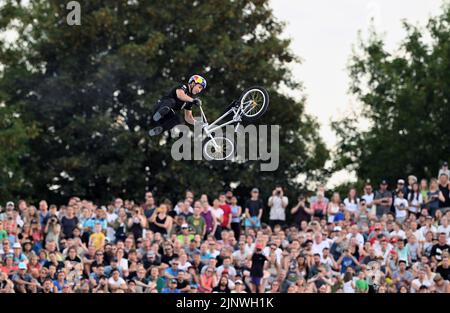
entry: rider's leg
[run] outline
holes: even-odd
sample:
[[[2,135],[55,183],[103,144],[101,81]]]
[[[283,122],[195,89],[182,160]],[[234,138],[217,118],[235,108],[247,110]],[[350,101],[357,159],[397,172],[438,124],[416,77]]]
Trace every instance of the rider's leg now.
[[[153,128],[149,131],[149,135],[151,136],[155,136],[159,135],[165,131],[170,130],[174,127],[182,123],[182,119],[179,115],[174,113],[169,113],[171,114],[166,115],[163,120],[159,120],[161,121]]]
[[[159,121],[166,115],[172,111],[174,113],[173,107],[174,107],[176,103],[174,99],[162,99],[158,100],[155,112],[153,115],[153,119],[155,122]]]
[[[170,130],[174,127],[182,123],[182,120],[179,114],[172,113],[174,114],[168,115],[167,115],[163,122],[161,124],[164,130]]]

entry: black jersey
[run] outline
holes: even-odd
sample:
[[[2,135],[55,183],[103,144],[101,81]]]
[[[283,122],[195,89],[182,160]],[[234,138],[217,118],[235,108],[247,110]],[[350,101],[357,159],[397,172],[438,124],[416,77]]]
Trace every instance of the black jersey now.
[[[170,90],[170,92],[165,96],[161,99],[171,99],[175,100],[175,106],[171,109],[178,110],[184,109],[187,110],[192,110],[192,107],[193,103],[191,102],[185,102],[181,100],[177,97],[176,91],[181,88],[188,96],[193,97],[192,93],[189,90],[189,89],[188,85],[183,83],[177,86]]]

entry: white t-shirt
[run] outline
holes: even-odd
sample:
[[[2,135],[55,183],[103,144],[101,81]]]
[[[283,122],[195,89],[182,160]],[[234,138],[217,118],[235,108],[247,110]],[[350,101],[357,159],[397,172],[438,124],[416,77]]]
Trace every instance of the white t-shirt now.
[[[109,278],[108,282],[111,286],[115,287],[119,287],[126,282],[125,281],[125,280],[120,277],[119,277],[117,281],[113,279],[113,277]]]
[[[187,273],[188,268],[192,265],[191,263],[187,261],[188,262],[186,262],[183,264],[180,263],[182,262],[179,262],[178,269],[181,270],[186,271]]]
[[[272,201],[272,205],[270,209],[270,220],[281,220],[285,221],[286,217],[285,208],[283,208],[283,204],[288,205],[288,198],[285,196],[281,197],[277,196],[272,196],[269,198],[269,202]]]
[[[404,231],[400,229],[401,230],[396,231],[392,231],[390,234],[391,239],[393,237],[398,237],[402,239],[405,239],[406,235]]]
[[[413,232],[413,234],[416,238],[416,239],[418,242],[426,240],[425,239],[425,237],[423,235],[421,230],[419,229],[417,229],[417,230]]]
[[[279,248],[278,247],[275,251],[275,254],[277,262],[280,263],[282,258],[282,250]],[[266,246],[263,250],[263,255],[265,255],[268,259],[270,255],[270,247]]]
[[[374,197],[374,193],[370,193],[372,194],[365,194],[360,198],[364,199],[368,207],[370,207],[369,204],[371,204],[373,201]]]
[[[426,233],[429,231],[430,231],[434,234],[437,232],[437,228],[435,226],[431,225],[432,226],[428,228],[427,226],[422,226],[420,229],[421,232],[423,237],[425,238],[426,237]]]
[[[117,263],[119,263],[119,267],[123,269],[124,270],[128,270],[128,260],[124,258],[121,258],[119,262]]]
[[[419,290],[415,290],[413,286],[416,286],[418,288],[423,285],[427,286],[429,288],[433,283],[429,280],[426,279],[422,282],[417,278],[413,280],[411,284],[411,293],[417,293],[415,292]]]
[[[361,235],[363,234],[357,233],[355,236],[357,242],[359,246],[363,246],[364,244],[364,237]],[[354,235],[352,233],[350,233],[346,235],[346,237],[349,241]]]
[[[343,292],[346,293],[355,293],[355,290],[352,285],[353,281],[351,280],[349,281],[344,283],[343,286]]]
[[[329,242],[325,240],[323,240],[318,244],[314,241],[312,246],[312,250],[313,254],[314,254],[318,253],[322,259],[322,252],[324,248],[330,248]]]
[[[347,198],[344,199],[345,209],[348,211],[352,213],[354,213],[358,211],[359,204],[359,200],[357,197],[356,202],[357,203],[352,202]]]
[[[437,233],[442,233],[442,232],[446,233],[446,236],[449,237],[450,229],[450,225],[447,225],[447,227],[442,226],[444,225],[439,225],[437,229]]]
[[[415,194],[413,198],[410,202],[411,204],[412,205],[418,205],[420,209],[420,206],[423,202],[423,198],[420,192],[418,195],[418,197],[417,198]],[[417,213],[419,209],[418,208],[413,206],[409,206],[409,211],[416,213]]]
[[[331,203],[330,201],[328,208],[328,212],[326,213],[329,213],[328,218],[328,222],[330,223],[334,222],[334,218],[335,216],[339,211],[339,204]],[[330,215],[330,213],[332,214],[334,215]]]
[[[218,219],[222,218],[223,214],[224,216],[224,211],[220,208],[216,208],[218,209],[212,209],[211,212],[215,218],[216,217]]]
[[[174,210],[177,214],[178,215],[179,215],[181,211],[179,206],[177,204],[174,209]],[[194,213],[194,211],[192,207],[191,206],[188,208],[188,212],[193,213]]]
[[[394,203],[396,214],[396,218],[402,218],[407,216],[407,212],[409,205],[407,200],[396,197],[394,201]],[[400,210],[396,207],[398,206],[401,206],[402,204],[405,210]]]

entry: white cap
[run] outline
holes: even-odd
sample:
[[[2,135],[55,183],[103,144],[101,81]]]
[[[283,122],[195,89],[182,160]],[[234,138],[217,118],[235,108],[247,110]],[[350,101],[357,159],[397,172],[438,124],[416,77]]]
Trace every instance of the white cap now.
[[[334,227],[333,231],[339,232],[343,230],[342,229],[340,226],[335,226],[337,227]]]
[[[19,242],[15,242],[13,245],[14,250],[15,249],[18,248],[22,248],[21,244]]]
[[[405,184],[405,181],[402,179],[398,179],[397,183],[400,184]]]
[[[181,228],[189,228],[189,225],[185,223],[184,222],[181,226]]]

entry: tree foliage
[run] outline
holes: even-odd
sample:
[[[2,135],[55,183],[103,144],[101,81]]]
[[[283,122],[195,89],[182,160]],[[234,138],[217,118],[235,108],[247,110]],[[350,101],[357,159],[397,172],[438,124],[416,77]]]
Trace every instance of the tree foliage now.
[[[24,137],[17,136],[21,146],[6,161],[3,150],[0,162],[14,167],[18,180],[4,185],[10,193],[36,199],[44,198],[59,202],[72,195],[103,201],[115,196],[140,199],[145,189],[176,198],[188,188],[198,192],[216,193],[230,186],[230,182],[239,182],[237,193],[246,193],[254,184],[269,192],[275,182],[297,188],[295,177],[301,172],[307,174],[309,179],[316,179],[329,153],[317,134],[317,122],[304,113],[304,99],[292,99],[278,92],[280,87],[301,88],[300,84],[293,80],[288,65],[297,59],[289,49],[290,40],[279,39],[284,25],[274,18],[267,0],[202,0],[194,1],[176,0],[130,1],[81,0],[81,26],[69,26],[66,22],[67,9],[64,1],[36,0],[24,5],[21,1],[5,0],[0,8],[0,31],[16,31],[19,39],[10,44],[3,38],[0,42],[0,62],[3,66],[0,76],[0,100],[10,112],[19,114],[14,129]],[[207,116],[216,117],[245,87],[261,84],[269,89],[272,104],[261,123],[281,125],[280,167],[276,172],[259,172],[259,160],[242,164],[199,161],[174,161],[170,156],[172,138],[151,138],[147,135],[150,113],[156,100],[176,84],[187,79],[191,73],[202,73],[208,80],[208,87],[203,98]],[[32,135],[24,132],[25,126],[34,128]],[[0,133],[0,140],[7,140],[5,133]]]
[[[360,179],[378,180],[384,178],[393,181],[408,174],[414,173],[420,177],[431,177],[436,175],[441,162],[448,159],[450,152],[450,39],[450,6],[443,6],[443,14],[429,20],[425,29],[403,22],[407,34],[396,52],[388,52],[381,37],[373,31],[367,43],[361,40],[350,62],[349,71],[352,81],[349,92],[357,96],[363,106],[362,112],[359,116],[354,114],[336,122],[332,125],[339,139],[339,143],[335,165],[336,169],[354,169]],[[361,119],[369,120],[370,128],[366,131],[359,131],[358,124]]]

